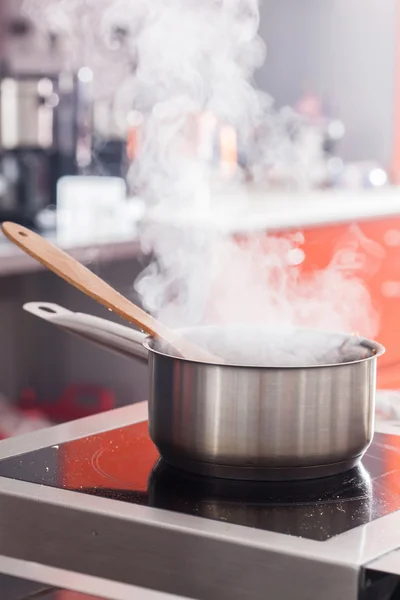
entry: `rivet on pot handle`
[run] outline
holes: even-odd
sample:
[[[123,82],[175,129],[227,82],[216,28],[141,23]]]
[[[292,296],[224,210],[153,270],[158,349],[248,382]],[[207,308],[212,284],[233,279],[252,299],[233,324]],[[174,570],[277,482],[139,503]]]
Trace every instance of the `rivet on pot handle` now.
[[[93,342],[102,347],[127,357],[134,357],[142,361],[147,362],[148,352],[142,345],[143,340],[147,337],[143,333],[133,329],[95,316],[82,313],[75,313],[67,309],[56,304],[44,302],[33,302],[23,305],[24,310],[53,324],[70,333],[72,333],[86,340]]]

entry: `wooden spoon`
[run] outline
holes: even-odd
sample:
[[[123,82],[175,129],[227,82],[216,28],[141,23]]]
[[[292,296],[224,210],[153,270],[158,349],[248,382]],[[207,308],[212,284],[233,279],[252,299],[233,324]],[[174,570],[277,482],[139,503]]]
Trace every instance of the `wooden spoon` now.
[[[126,320],[137,326],[143,331],[154,337],[158,338],[172,347],[181,357],[192,360],[206,362],[223,363],[224,361],[199,346],[184,338],[177,332],[168,328],[119,293],[108,284],[72,257],[55,246],[37,234],[15,223],[5,222],[2,226],[2,230],[6,237],[33,258],[75,287],[101,304],[110,309]]]

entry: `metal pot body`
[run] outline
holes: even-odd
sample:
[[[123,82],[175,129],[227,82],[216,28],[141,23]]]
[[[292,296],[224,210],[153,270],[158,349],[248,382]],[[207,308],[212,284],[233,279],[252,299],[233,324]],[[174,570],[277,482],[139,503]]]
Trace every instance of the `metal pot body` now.
[[[30,303],[23,308],[69,331],[119,353],[148,361],[150,378],[149,429],[152,440],[167,463],[183,470],[199,474],[234,479],[261,480],[293,480],[327,476],[345,471],[357,465],[373,438],[377,358],[385,351],[381,345],[366,339],[363,344],[369,351],[369,357],[351,362],[320,366],[269,368],[209,364],[184,360],[161,352],[154,341],[131,329],[96,317],[71,312],[56,305],[45,303]]]
[[[156,353],[150,349],[149,363],[150,377],[149,424],[150,436],[167,463],[185,470],[205,475],[242,479],[267,480],[310,478],[342,472],[358,463],[373,438],[376,368],[376,357],[354,363],[311,368],[251,368],[193,363]]]

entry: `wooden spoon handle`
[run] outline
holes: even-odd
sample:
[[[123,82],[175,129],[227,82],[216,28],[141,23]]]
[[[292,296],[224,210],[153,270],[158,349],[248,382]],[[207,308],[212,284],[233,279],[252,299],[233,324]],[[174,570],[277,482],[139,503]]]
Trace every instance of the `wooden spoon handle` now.
[[[143,331],[168,343],[183,357],[208,362],[221,362],[221,360],[202,348],[183,338],[176,332],[165,326],[126,298],[87,268],[72,257],[37,234],[15,223],[5,222],[2,226],[2,230],[6,237],[33,258],[75,287],[128,321],[136,325]]]
[[[133,323],[149,334],[159,336],[156,322],[153,317],[132,303],[99,277],[75,259],[37,234],[15,223],[6,222],[1,226],[5,236],[32,257],[66,281],[108,308],[115,312],[125,319]]]

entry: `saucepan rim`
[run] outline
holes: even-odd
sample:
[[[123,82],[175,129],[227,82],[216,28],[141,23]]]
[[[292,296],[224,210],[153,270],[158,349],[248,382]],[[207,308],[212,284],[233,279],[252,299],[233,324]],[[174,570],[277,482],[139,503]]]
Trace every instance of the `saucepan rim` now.
[[[229,369],[243,369],[269,371],[290,370],[303,370],[329,368],[349,366],[370,361],[383,355],[386,350],[384,346],[378,342],[362,336],[357,336],[361,345],[371,351],[371,355],[360,359],[345,362],[297,365],[275,365],[271,366],[247,365],[232,363],[198,361],[188,358],[186,358],[163,352],[152,346],[156,340],[153,336],[147,335],[141,344],[149,353],[154,354],[163,358],[181,362],[193,364],[206,367],[213,367]],[[351,338],[353,334],[348,334],[341,332],[333,332],[318,330],[314,330],[323,333],[340,334]]]

